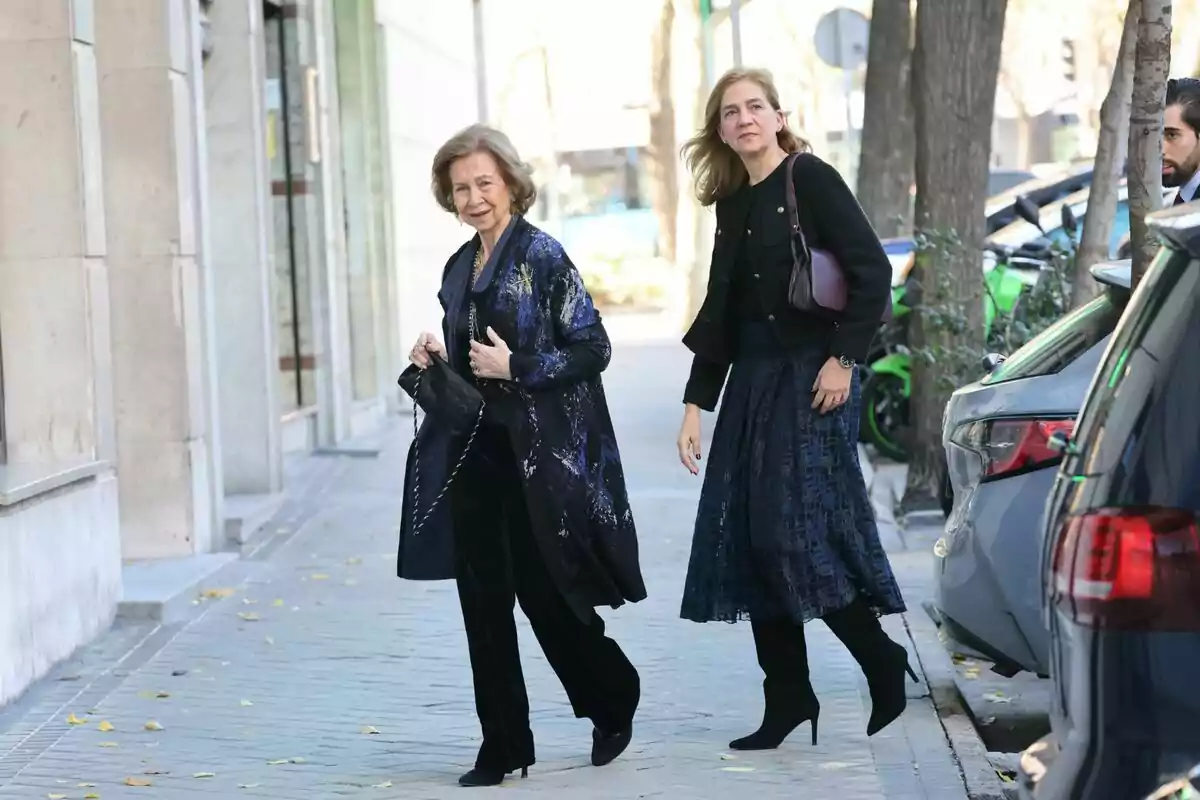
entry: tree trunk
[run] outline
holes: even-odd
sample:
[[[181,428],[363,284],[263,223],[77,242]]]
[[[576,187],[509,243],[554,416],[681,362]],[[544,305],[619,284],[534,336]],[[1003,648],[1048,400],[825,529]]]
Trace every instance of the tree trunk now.
[[[1141,12],[1138,27],[1130,120],[1127,173],[1134,287],[1139,282],[1158,249],[1158,241],[1150,233],[1146,224],[1146,216],[1162,207],[1162,173],[1163,117],[1166,84],[1169,76],[1171,36],[1171,0],[1131,0],[1131,9],[1140,2]]]
[[[1100,127],[1087,212],[1084,218],[1080,248],[1077,252],[1072,294],[1072,306],[1077,307],[1087,302],[1097,294],[1099,288],[1089,272],[1091,266],[1108,258],[1110,254],[1110,240],[1117,207],[1119,182],[1125,168],[1135,56],[1142,0],[1130,0],[1109,90],[1101,106]]]
[[[858,199],[879,236],[890,237],[910,233],[912,224],[912,202],[911,193],[914,165],[914,140],[912,102],[910,82],[912,18],[909,0],[874,0],[870,28],[867,69],[864,94],[864,118],[858,179]]]
[[[932,245],[919,249],[916,270],[921,286],[912,331],[914,375],[910,411],[913,428],[909,443],[910,462],[904,504],[909,509],[933,505],[945,459],[942,443],[942,411],[950,393],[962,380],[977,376],[983,343],[981,251],[985,234],[985,214],[994,111],[1007,0],[919,0],[913,66],[916,147],[915,170],[917,192],[914,224]]]
[[[662,0],[659,21],[652,40],[652,62],[653,104],[649,115],[651,167],[654,187],[652,202],[659,227],[659,251],[662,258],[674,266],[677,257],[678,199],[676,137],[675,133],[676,117],[672,91],[672,48],[675,13],[674,0]]]

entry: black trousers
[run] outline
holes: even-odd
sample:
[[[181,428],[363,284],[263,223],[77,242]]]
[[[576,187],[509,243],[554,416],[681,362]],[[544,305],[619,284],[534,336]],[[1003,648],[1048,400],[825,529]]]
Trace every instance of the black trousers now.
[[[576,717],[589,719],[604,733],[621,730],[631,722],[640,697],[639,675],[615,641],[605,636],[604,620],[593,611],[583,620],[568,605],[551,578],[532,532],[516,461],[504,429],[483,427],[451,491],[455,536],[457,586],[466,630],[476,703],[484,740],[475,765],[509,772],[534,763],[535,753],[514,617],[514,598],[528,619],[546,657],[564,687]]]

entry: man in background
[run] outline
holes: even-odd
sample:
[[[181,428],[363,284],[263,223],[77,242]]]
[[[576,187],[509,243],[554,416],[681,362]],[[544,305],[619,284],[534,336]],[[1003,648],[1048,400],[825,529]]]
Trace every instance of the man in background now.
[[[1197,199],[1197,190],[1200,186],[1200,78],[1175,78],[1168,81],[1165,101],[1162,179],[1164,188],[1179,188],[1172,204],[1177,205]]]

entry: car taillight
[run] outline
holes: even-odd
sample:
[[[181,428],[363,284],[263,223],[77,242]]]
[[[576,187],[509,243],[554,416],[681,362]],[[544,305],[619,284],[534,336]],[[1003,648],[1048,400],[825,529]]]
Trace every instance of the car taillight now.
[[[953,438],[956,443],[977,453],[983,461],[983,478],[995,478],[1052,465],[1061,460],[1061,452],[1052,446],[1050,440],[1056,433],[1070,434],[1073,430],[1074,419],[1059,419],[1000,418],[973,422],[960,427]]]
[[[1200,535],[1195,512],[1170,508],[1144,507],[1101,510],[1068,518],[1056,542],[1053,555],[1053,600],[1077,622],[1099,628],[1175,631],[1200,631]]]

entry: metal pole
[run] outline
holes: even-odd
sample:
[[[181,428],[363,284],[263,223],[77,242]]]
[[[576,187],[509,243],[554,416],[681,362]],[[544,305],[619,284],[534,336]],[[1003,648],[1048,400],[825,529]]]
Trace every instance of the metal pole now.
[[[488,100],[486,74],[486,58],[484,42],[484,22],[482,4],[482,0],[473,0],[472,4],[473,8],[475,62],[477,96],[477,106],[478,122],[483,123],[488,123]]]
[[[731,0],[730,7],[730,16],[733,44],[733,61],[735,67],[742,67],[741,21],[740,20],[741,0]]]

